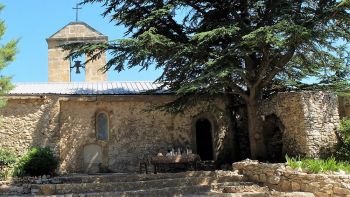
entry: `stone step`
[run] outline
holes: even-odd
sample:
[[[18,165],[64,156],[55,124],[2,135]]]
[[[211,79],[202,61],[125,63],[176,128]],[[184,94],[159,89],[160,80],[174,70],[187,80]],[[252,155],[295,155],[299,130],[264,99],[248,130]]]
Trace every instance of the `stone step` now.
[[[288,192],[290,193],[282,192],[251,192],[229,193],[207,192],[211,188],[208,186],[185,186],[181,187],[169,187],[157,189],[135,190],[131,191],[115,192],[106,192],[84,193],[75,194],[57,195],[45,196],[46,197],[113,197],[126,196],[131,197],[136,196],[141,197],[139,196],[152,197],[165,197],[169,196],[174,197],[178,196],[189,197],[201,197],[205,196],[226,197],[314,197],[313,193],[297,192]],[[45,197],[38,195],[40,196],[36,195],[36,197]]]
[[[189,186],[169,187],[160,188],[146,189],[135,190],[125,191],[112,191],[102,192],[80,193],[74,193],[58,195],[35,195],[35,197],[113,197],[126,196],[131,197],[135,196],[160,197],[172,196],[170,197],[181,196],[187,196],[189,195],[208,192],[210,190],[210,186],[204,185],[197,185],[193,186]]]
[[[267,186],[263,187],[255,184],[253,185],[243,185],[229,186],[225,186],[221,188],[221,192],[224,193],[235,193],[252,192],[268,192],[269,190],[269,188]]]
[[[17,194],[30,193],[30,186],[27,184],[2,184],[4,185],[0,185],[0,196],[6,196],[13,195]]]
[[[222,192],[222,188],[229,186],[250,186],[256,184],[252,182],[240,181],[223,181],[215,184],[212,184],[211,188],[213,191],[217,191]]]
[[[283,192],[271,191],[269,195],[271,196],[269,197],[314,197],[316,196],[312,193],[308,192]]]
[[[311,193],[305,192],[280,192],[274,191],[266,193],[254,193],[250,192],[242,193],[226,193],[210,192],[206,192],[209,186],[190,186],[188,187],[181,187],[169,188],[155,189],[143,191],[142,190],[136,191],[114,192],[87,193],[74,194],[54,195],[4,195],[0,194],[0,196],[15,197],[104,197],[135,196],[143,196],[147,197],[152,196],[169,196],[173,197],[177,196],[188,197],[201,197],[205,196],[226,197],[315,197],[315,195]]]
[[[239,181],[243,180],[243,175],[239,175],[228,171],[188,171],[190,172],[170,173],[148,174],[122,174],[118,173],[108,174],[84,175],[78,175],[62,177],[58,177],[54,178],[54,183],[94,183],[115,182],[123,182],[155,180],[174,178],[189,177],[220,177],[224,179],[224,177],[229,181]]]
[[[191,195],[185,195],[183,196],[190,197],[197,197],[208,196],[227,197],[315,197],[315,195],[311,193],[307,192],[283,192],[273,191],[269,191],[267,192],[252,192],[232,193],[225,193],[213,192],[209,192]]]
[[[178,178],[164,179],[154,180],[140,181],[118,182],[96,183],[76,183],[54,184],[32,184],[32,193],[48,195],[57,194],[82,193],[101,192],[124,191],[138,190],[153,189],[157,189],[171,187],[197,186],[208,186],[211,184],[221,182],[220,178],[210,177],[187,177],[183,178]]]
[[[236,193],[226,193],[210,192],[206,192],[208,193],[204,193],[192,195],[184,195],[187,197],[198,197],[207,196],[224,197],[269,197],[269,194],[264,192],[254,192]]]
[[[23,189],[24,190],[22,186],[5,185],[1,185],[0,188],[0,193],[1,197],[3,195],[15,194],[19,193],[23,193]]]

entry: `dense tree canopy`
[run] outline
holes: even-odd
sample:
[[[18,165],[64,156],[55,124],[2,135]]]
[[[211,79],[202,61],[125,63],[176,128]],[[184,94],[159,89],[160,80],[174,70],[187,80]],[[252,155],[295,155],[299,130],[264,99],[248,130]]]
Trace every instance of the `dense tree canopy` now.
[[[10,63],[14,60],[14,57],[16,53],[16,45],[17,41],[16,40],[12,40],[4,44],[3,43],[0,47],[0,71],[4,69]],[[12,89],[12,86],[10,81],[11,77],[0,75],[0,95],[2,96],[9,92],[8,91]],[[4,21],[0,21],[0,41],[3,37],[6,29]],[[6,102],[2,99],[0,99],[0,106],[3,106]],[[0,13],[4,6],[0,4]]]
[[[172,106],[179,110],[183,109],[184,103],[195,101],[194,96],[207,95],[221,95],[225,98],[227,109],[227,116],[232,116],[232,95],[238,95],[244,100],[247,107],[250,144],[252,158],[265,158],[266,152],[261,127],[262,121],[258,111],[258,105],[264,95],[277,91],[291,89],[298,89],[310,86],[304,82],[310,82],[309,78],[316,82],[313,87],[331,87],[346,82],[349,69],[350,11],[350,0],[344,0],[209,0],[205,1],[171,0],[83,0],[81,4],[94,3],[100,3],[106,8],[103,16],[111,17],[111,21],[119,25],[123,25],[128,29],[125,33],[128,38],[98,44],[94,43],[75,43],[65,48],[70,50],[73,57],[86,53],[94,55],[92,59],[99,57],[98,51],[109,51],[113,57],[105,66],[104,70],[113,69],[120,71],[126,68],[140,66],[143,70],[153,65],[164,70],[162,75],[156,80],[179,96],[177,101]]]

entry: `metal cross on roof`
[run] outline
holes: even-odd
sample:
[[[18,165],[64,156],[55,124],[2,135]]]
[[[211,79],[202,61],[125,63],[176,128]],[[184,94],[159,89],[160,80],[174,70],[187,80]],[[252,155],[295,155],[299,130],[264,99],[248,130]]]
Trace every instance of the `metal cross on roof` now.
[[[76,7],[71,8],[76,10],[76,22],[78,22],[78,15],[79,13],[78,12],[80,11],[78,10],[83,8],[79,7],[79,5],[77,2]]]

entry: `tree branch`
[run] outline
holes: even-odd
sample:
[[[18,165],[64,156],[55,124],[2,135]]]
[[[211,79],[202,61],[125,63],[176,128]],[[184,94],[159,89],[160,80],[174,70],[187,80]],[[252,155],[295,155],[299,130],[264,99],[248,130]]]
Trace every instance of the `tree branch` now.
[[[206,13],[206,12],[202,10],[199,6],[195,5],[197,4],[192,2],[194,1],[189,0],[185,0],[185,3],[191,7],[195,10],[203,15],[207,14]]]
[[[279,58],[278,59],[276,64],[275,65],[275,66],[268,75],[264,78],[264,82],[262,83],[260,84],[262,85],[257,88],[262,88],[269,84],[275,76],[279,73],[290,60],[294,55],[295,49],[296,48],[292,48],[284,55]]]
[[[260,86],[264,79],[267,73],[267,71],[273,59],[269,58],[268,50],[269,49],[265,48],[261,51],[263,51],[263,58],[261,62],[260,63],[260,72],[258,72],[258,76],[256,82],[253,86],[253,88],[256,88]]]

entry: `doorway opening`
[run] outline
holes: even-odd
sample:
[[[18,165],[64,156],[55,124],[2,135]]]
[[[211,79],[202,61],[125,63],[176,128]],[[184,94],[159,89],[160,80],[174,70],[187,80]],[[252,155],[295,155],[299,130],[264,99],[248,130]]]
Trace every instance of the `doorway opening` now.
[[[285,160],[283,152],[283,133],[284,127],[280,119],[274,114],[271,115],[267,116],[266,116],[263,127],[263,131],[265,142],[265,143],[267,150],[267,160],[270,162],[276,163],[285,162]]]
[[[200,159],[204,161],[207,160],[213,160],[213,144],[212,129],[212,125],[208,119],[200,119],[196,121],[196,142],[197,154],[202,158]]]

